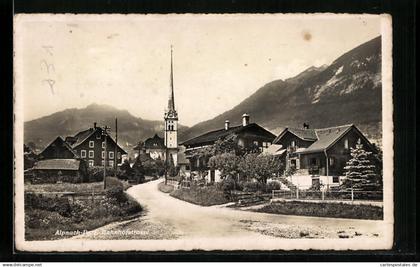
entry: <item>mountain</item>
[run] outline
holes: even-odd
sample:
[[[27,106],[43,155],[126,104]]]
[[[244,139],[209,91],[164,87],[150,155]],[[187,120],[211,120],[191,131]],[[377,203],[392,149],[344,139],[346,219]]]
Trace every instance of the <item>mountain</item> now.
[[[38,149],[43,149],[50,142],[59,135],[64,137],[75,134],[80,131],[93,127],[93,123],[97,122],[98,126],[106,125],[111,127],[111,136],[115,138],[115,118],[118,117],[118,143],[127,150],[131,150],[138,141],[151,137],[156,133],[163,137],[163,121],[144,120],[134,116],[126,110],[117,109],[114,107],[107,105],[91,104],[85,108],[77,109],[76,108],[68,109],[37,119],[29,121],[24,123],[24,142],[27,144],[33,142]],[[186,130],[185,126],[179,125],[179,132]]]
[[[232,125],[241,124],[241,114],[246,113],[251,115],[251,120],[263,126],[277,135],[285,127],[301,127],[304,122],[309,124],[313,128],[318,128],[353,123],[373,141],[381,144],[381,114],[382,104],[381,99],[382,95],[381,74],[381,37],[379,36],[353,49],[336,59],[332,64],[323,66],[318,68],[312,67],[292,78],[284,80],[275,80],[263,86],[250,96],[232,109],[212,119],[197,124],[182,133],[179,140],[186,140],[202,133],[212,130],[222,128],[225,120],[230,120]]]

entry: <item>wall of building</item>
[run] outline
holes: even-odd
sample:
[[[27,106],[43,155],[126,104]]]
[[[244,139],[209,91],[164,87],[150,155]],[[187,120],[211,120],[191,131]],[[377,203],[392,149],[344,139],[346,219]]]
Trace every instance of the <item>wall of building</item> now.
[[[97,136],[93,134],[84,142],[74,149],[77,154],[88,163],[90,167],[93,161],[93,166],[103,166],[103,162],[104,158],[102,157],[102,153],[104,150],[102,144],[104,141],[104,136]],[[107,138],[107,166],[112,167],[117,161],[117,164],[121,163],[121,156],[122,150],[117,151],[117,157],[114,155],[116,146],[115,143]],[[84,158],[82,155],[82,150],[86,151],[86,155]],[[90,142],[93,142],[93,147],[90,147]],[[93,156],[88,152],[93,150]],[[113,164],[109,162],[112,161]],[[119,151],[119,158],[118,156]]]

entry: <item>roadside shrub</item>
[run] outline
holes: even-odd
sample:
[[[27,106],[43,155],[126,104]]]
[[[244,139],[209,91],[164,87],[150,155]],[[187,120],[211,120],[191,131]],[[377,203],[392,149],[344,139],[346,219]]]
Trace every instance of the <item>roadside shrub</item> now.
[[[226,193],[227,193],[235,189],[235,180],[233,178],[227,177],[226,178],[222,180],[221,185],[221,189]]]
[[[266,192],[269,193],[273,191],[271,190],[280,190],[281,188],[281,184],[279,182],[273,181],[269,181],[271,182],[267,183],[266,188]]]
[[[205,187],[199,187],[188,189],[181,189],[175,190],[169,195],[174,197],[191,203],[200,205],[205,206],[217,205],[222,204],[229,202],[229,198],[221,191],[214,186],[209,186]]]
[[[122,203],[127,201],[127,198],[124,192],[122,187],[113,187],[107,190],[106,191],[106,198],[117,203]]]
[[[67,217],[70,216],[71,212],[71,207],[69,201],[66,197],[54,198],[47,197],[43,197],[40,195],[30,194],[26,193],[24,199],[25,203],[25,207],[29,208],[30,209],[41,209],[53,212],[56,212],[63,216]]]

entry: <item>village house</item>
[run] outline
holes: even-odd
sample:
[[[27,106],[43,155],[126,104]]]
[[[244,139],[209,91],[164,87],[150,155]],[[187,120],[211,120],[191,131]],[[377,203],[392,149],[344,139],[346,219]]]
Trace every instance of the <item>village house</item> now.
[[[375,148],[370,142],[356,126],[352,124],[326,128],[318,129],[310,129],[308,124],[304,124],[304,128],[285,128],[273,142],[274,148],[270,148],[276,153],[280,155],[285,164],[286,170],[291,169],[297,170],[294,175],[287,178],[295,185],[301,188],[307,188],[321,184],[327,187],[339,186],[345,174],[344,168],[350,157],[350,148],[354,148],[359,139],[363,145],[364,149],[371,152],[375,152]]]
[[[82,131],[73,136],[66,137],[65,142],[69,144],[76,155],[82,159],[87,161],[89,167],[98,166],[103,166],[105,158],[105,146],[107,151],[106,160],[107,158],[106,167],[113,167],[117,164],[122,164],[122,155],[127,154],[114,140],[108,133],[106,139],[106,145],[105,142],[105,136],[101,127],[97,127],[96,121],[92,128]]]
[[[135,152],[135,159],[140,153],[140,151],[149,155],[152,159],[157,160],[157,159],[162,160],[166,159],[165,158],[165,150],[166,148],[164,142],[164,138],[159,137],[157,133],[154,136],[147,139],[143,142],[141,142],[133,148]]]
[[[95,122],[93,126],[94,127],[80,132],[73,136],[68,136],[65,140],[60,136],[55,139],[39,154],[38,158],[40,161],[54,159],[80,159],[85,160],[89,167],[98,166],[103,166],[105,157],[105,137],[102,128],[96,126]],[[117,164],[122,164],[122,155],[128,154],[120,147],[116,144],[113,138],[108,134],[106,138],[107,142],[106,146],[107,156],[107,162],[106,166],[113,167]]]
[[[200,149],[212,145],[217,141],[233,135],[237,136],[238,147],[247,148],[257,148],[260,152],[264,152],[272,143],[275,138],[275,135],[255,123],[250,123],[250,116],[247,114],[243,114],[242,119],[242,124],[237,126],[230,126],[230,122],[226,119],[224,128],[208,132],[184,142],[181,145],[185,146],[186,150],[185,151],[191,163],[191,171],[196,171],[204,169],[207,169],[204,175],[208,182],[218,182],[221,180],[220,171],[207,168],[208,159],[201,157],[194,156],[194,150]]]

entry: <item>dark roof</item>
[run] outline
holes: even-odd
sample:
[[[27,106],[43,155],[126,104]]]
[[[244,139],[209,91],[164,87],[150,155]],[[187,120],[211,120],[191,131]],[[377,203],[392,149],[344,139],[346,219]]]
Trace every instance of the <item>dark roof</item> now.
[[[97,134],[102,134],[102,129],[99,127],[95,127],[97,128],[90,128],[86,130],[79,132],[75,135],[72,137],[66,137],[66,140],[70,145],[73,149],[85,142],[90,136],[97,132],[99,133]],[[108,133],[108,135],[107,139],[114,143],[115,143],[114,139]],[[127,154],[127,152],[118,145],[117,145],[120,150],[121,148],[122,154]]]
[[[164,139],[160,137],[156,134],[153,137],[149,138],[144,141],[144,148],[152,148],[156,149],[160,148],[164,149],[165,147],[164,143]]]
[[[305,129],[293,128],[290,127],[286,128],[281,132],[279,136],[277,136],[273,142],[273,143],[277,143],[287,132],[293,133],[292,134],[301,139],[307,141],[316,141],[317,139],[316,132],[315,134],[315,129]]]
[[[315,129],[315,132],[317,137],[317,141],[316,141],[307,148],[299,153],[305,153],[322,151],[329,148],[332,145],[336,142],[350,130],[350,129],[355,126],[352,124],[348,124],[350,125],[345,125],[327,128],[319,129]]]
[[[70,145],[66,142],[64,140],[61,136],[58,136],[57,138],[53,140],[50,144],[46,146],[42,152],[39,154],[41,155],[43,154],[45,150],[53,144],[57,142],[64,147],[73,154],[75,158],[79,158],[79,156],[77,154]]]
[[[251,123],[243,127],[242,125],[230,127],[227,131],[224,128],[212,131],[206,133],[181,143],[181,145],[188,145],[207,144],[212,143],[220,139],[222,139],[232,134],[236,134],[240,133],[249,129],[257,129],[261,131],[261,134],[263,134],[273,139],[276,137],[272,133],[266,130],[262,127],[255,123]]]
[[[80,162],[80,160],[74,159],[50,159],[46,160],[38,161],[33,168],[35,170],[79,170]]]

